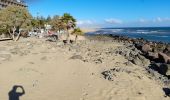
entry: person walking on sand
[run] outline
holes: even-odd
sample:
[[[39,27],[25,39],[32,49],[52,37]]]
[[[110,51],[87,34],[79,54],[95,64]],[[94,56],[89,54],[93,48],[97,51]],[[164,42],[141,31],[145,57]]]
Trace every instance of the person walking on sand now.
[[[13,86],[13,89],[8,93],[9,97],[9,100],[19,100],[19,97],[25,94],[25,91],[23,87],[22,86],[18,86],[17,85]],[[22,92],[17,92],[17,88],[21,88],[22,90]]]

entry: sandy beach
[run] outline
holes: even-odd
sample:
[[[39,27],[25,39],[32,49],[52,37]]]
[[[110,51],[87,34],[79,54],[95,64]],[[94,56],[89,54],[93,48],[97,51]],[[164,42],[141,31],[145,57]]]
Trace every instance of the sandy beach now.
[[[88,40],[80,41],[76,44],[69,45],[65,45],[61,42],[49,42],[44,39],[28,38],[21,40],[17,42],[10,41],[0,42],[0,99],[4,100],[8,100],[8,94],[11,90],[14,85],[22,85],[26,93],[20,97],[20,100],[169,100],[169,98],[165,96],[163,89],[166,86],[160,81],[156,80],[146,71],[144,67],[139,66],[135,65],[128,61],[125,57],[115,53],[111,51],[113,51],[119,47],[124,47],[126,44],[109,41],[93,41]],[[108,72],[111,76],[107,77]]]
[[[170,100],[170,0],[71,0],[0,0],[0,100]]]

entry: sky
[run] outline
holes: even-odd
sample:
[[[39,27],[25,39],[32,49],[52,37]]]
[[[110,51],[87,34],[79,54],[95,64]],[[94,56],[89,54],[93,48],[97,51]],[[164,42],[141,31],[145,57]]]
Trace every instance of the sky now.
[[[94,28],[101,27],[153,27],[166,26],[170,26],[170,0],[26,0],[27,5],[29,6],[28,8],[30,12],[33,16],[43,16],[47,17],[48,16],[61,15],[64,13],[69,13],[77,19],[77,22],[78,26],[83,27],[96,27]]]

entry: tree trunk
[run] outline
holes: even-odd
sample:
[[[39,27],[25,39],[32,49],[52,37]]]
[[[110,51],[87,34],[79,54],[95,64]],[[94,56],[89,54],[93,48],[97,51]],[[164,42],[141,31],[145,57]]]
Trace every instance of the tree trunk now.
[[[76,35],[75,39],[75,43],[77,43],[78,35]]]
[[[58,33],[58,37],[60,40],[60,35],[61,37],[60,32],[60,28],[57,33]]]
[[[15,35],[16,27],[14,26],[12,30],[12,39],[15,40]]]
[[[20,30],[15,40],[16,41],[18,41],[20,37],[21,33]]]
[[[10,38],[12,38],[13,41],[13,35],[9,29],[8,31]]]
[[[67,38],[66,38],[68,45],[70,42],[70,34],[68,28],[67,31]]]

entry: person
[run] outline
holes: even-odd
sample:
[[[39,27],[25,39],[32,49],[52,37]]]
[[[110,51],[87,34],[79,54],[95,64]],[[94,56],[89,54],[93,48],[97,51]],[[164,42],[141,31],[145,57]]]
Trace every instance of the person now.
[[[13,86],[13,89],[8,93],[9,97],[9,100],[19,100],[19,97],[25,94],[25,91],[23,87],[22,86],[18,86],[17,85]],[[17,88],[21,88],[22,90],[22,92],[17,92]]]
[[[49,36],[52,36],[54,33],[53,32],[49,30],[48,33]]]

